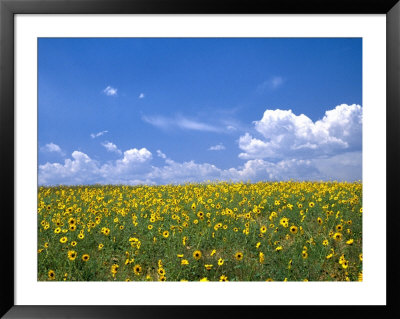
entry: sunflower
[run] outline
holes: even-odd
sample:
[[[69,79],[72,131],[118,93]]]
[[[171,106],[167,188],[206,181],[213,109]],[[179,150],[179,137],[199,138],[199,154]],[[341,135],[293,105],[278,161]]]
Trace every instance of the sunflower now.
[[[338,241],[340,241],[342,238],[342,234],[340,233],[335,233],[333,236],[334,239]]]
[[[60,238],[60,243],[66,243],[68,240],[68,238],[64,236],[65,237]]]
[[[343,230],[343,226],[340,224],[336,226],[336,230],[339,232]]]
[[[285,217],[284,217],[280,220],[280,224],[284,227],[287,228],[288,226],[289,219]]]
[[[169,236],[169,232],[166,230],[162,233],[163,237],[168,238]]]
[[[307,259],[308,258],[308,254],[307,251],[302,251],[302,257],[303,259]]]
[[[181,265],[188,265],[189,263],[189,261],[185,259],[182,259],[181,261]]]
[[[48,277],[50,280],[54,280],[55,278],[55,274],[54,270],[49,270],[48,273]]]
[[[318,224],[322,224],[323,222],[323,221],[319,216],[317,219]]]
[[[78,236],[79,239],[83,239],[85,237],[83,233],[80,233]]]
[[[221,266],[224,264],[224,260],[221,258],[219,258],[218,261],[218,265]]]
[[[158,270],[158,274],[161,276],[165,275],[165,270],[163,268],[159,268]]]
[[[298,228],[297,227],[293,225],[293,226],[290,227],[290,232],[294,234],[296,234],[298,230]]]
[[[110,270],[112,274],[112,275],[114,278],[118,270],[119,266],[118,264],[114,264],[111,266],[111,270]]]
[[[315,206],[315,203],[314,202],[310,202],[309,205],[310,209],[311,208]]]
[[[197,250],[193,252],[193,257],[197,260],[199,260],[202,256],[202,255],[201,251]]]
[[[89,254],[85,254],[82,256],[82,260],[85,262],[87,262],[90,258]]]
[[[140,275],[142,271],[142,269],[140,265],[138,264],[134,266],[133,269],[133,270],[136,275]]]
[[[325,241],[324,239],[322,243],[325,247],[326,246],[330,243],[329,242],[326,238]]]
[[[203,266],[207,269],[205,270],[211,270],[213,266],[212,264],[206,264]]]
[[[152,230],[153,229],[153,225],[149,224],[147,228],[149,229],[147,230]]]
[[[73,224],[69,226],[69,230],[71,231],[75,231],[77,227],[75,226],[77,225]]]
[[[228,281],[228,277],[224,275],[221,275],[220,278],[219,282],[220,280],[220,282],[224,282]]]
[[[239,261],[243,259],[243,253],[241,252],[236,252],[235,257],[235,259]]]
[[[262,233],[266,233],[267,229],[267,228],[264,224],[262,227],[261,225],[260,232]]]
[[[68,256],[69,260],[73,261],[74,260],[76,259],[77,255],[76,251],[72,250],[68,251]]]
[[[101,250],[104,246],[101,242],[98,246],[98,250]]]
[[[346,242],[347,245],[352,245],[354,241],[355,240],[351,239],[347,241]]]

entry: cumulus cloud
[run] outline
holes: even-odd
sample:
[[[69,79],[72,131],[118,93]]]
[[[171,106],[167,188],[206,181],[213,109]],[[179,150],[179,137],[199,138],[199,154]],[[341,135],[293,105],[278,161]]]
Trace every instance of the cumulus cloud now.
[[[118,154],[122,154],[121,150],[119,150],[117,146],[111,142],[105,141],[107,142],[102,143],[102,147],[103,146],[105,147],[107,151],[112,152],[114,152]]]
[[[314,122],[304,114],[296,115],[290,110],[266,110],[259,121],[254,122],[254,134],[246,133],[239,138],[239,148],[243,151],[239,155],[244,161],[242,165],[226,169],[222,169],[210,163],[200,163],[193,161],[177,162],[169,158],[160,150],[156,151],[157,156],[164,159],[163,165],[157,167],[152,164],[153,154],[146,148],[132,148],[120,153],[123,157],[103,164],[92,159],[88,155],[76,150],[62,163],[48,163],[39,166],[39,185],[68,184],[91,184],[95,183],[110,184],[163,184],[228,180],[229,181],[248,181],[255,182],[263,180],[271,181],[288,180],[340,180],[353,181],[362,179],[362,148],[361,141],[362,111],[361,106],[342,104],[326,112],[323,118]],[[103,145],[111,151],[119,150],[112,142],[107,142]],[[215,150],[224,148],[222,143],[209,148]],[[48,148],[57,149],[52,146]]]
[[[208,150],[211,151],[216,151],[225,150],[225,146],[221,143],[210,147]]]
[[[320,180],[322,177],[321,173],[317,169],[310,160],[299,160],[293,159],[280,161],[276,163],[265,161],[261,159],[248,160],[243,166],[237,168],[233,168],[223,171],[222,176],[226,179],[230,179],[233,181],[245,181],[250,180],[253,182],[264,180],[272,181],[283,180],[301,180],[305,179],[310,180]]]
[[[136,163],[142,163],[147,161],[151,159],[152,157],[152,153],[145,148],[141,148],[140,150],[135,148],[128,150],[124,152],[124,157],[121,161],[121,163],[125,164]]]
[[[124,158],[111,162],[102,165],[85,154],[77,151],[72,153],[72,159],[65,160],[64,164],[56,163],[48,163],[39,166],[39,185],[73,184],[77,185],[98,183],[105,184],[125,184],[129,185],[144,184],[174,184],[190,182],[223,181],[222,180],[235,182],[240,181],[249,181],[253,182],[262,181],[299,180],[343,180],[352,181],[361,179],[361,163],[362,159],[361,152],[356,152],[343,154],[324,159],[299,160],[295,159],[282,160],[275,163],[259,159],[248,160],[242,165],[236,168],[221,169],[211,163],[198,163],[191,161],[180,163],[165,157],[165,165],[158,167],[151,165],[152,153],[144,148],[141,149],[132,149],[124,152]]]
[[[102,91],[108,96],[116,96],[117,94],[117,89],[110,86],[108,86]]]
[[[78,151],[74,151],[71,155],[71,159],[66,159],[63,164],[59,163],[47,163],[43,165],[39,165],[39,185],[73,184],[77,185],[98,183],[105,184],[132,184],[139,181],[151,183],[151,181],[146,179],[146,174],[151,170],[150,161],[152,157],[152,153],[145,148],[138,149],[134,148],[124,152],[124,157],[115,161],[103,164],[91,158],[85,153]]]
[[[239,138],[239,147],[243,152],[238,155],[243,159],[267,159],[276,160],[288,158],[307,159],[318,157],[331,156],[345,152],[360,151],[362,146],[362,109],[360,105],[350,105],[342,104],[332,110],[326,111],[325,116],[320,120],[314,122],[304,114],[296,115],[290,110],[266,110],[261,120],[254,122],[254,128],[260,137],[253,137],[249,132]]]
[[[137,98],[141,99],[145,98],[145,94],[144,93],[140,93],[139,97]]]
[[[96,183],[98,179],[98,164],[87,155],[79,151],[75,151],[71,155],[72,159],[66,159],[64,164],[56,163],[47,163],[43,165],[39,165],[39,184],[87,184]]]
[[[93,139],[101,136],[109,132],[106,130],[105,131],[97,132],[99,133],[94,133],[90,134],[91,138],[93,138]]]
[[[45,146],[41,147],[41,151],[45,152],[54,153],[60,153],[58,154],[62,155],[64,154],[62,150],[58,145],[51,142],[51,143],[46,144]]]

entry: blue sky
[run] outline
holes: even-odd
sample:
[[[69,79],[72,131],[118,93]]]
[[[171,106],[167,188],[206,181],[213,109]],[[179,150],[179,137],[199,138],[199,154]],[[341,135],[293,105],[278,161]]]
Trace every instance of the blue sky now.
[[[167,38],[62,39],[40,38],[38,53],[38,122],[39,184],[89,184],[96,183],[153,184],[178,183],[192,181],[221,180],[246,181],[294,179],[303,180],[361,180],[362,72],[362,39],[342,38],[298,39],[230,38],[179,39]]]

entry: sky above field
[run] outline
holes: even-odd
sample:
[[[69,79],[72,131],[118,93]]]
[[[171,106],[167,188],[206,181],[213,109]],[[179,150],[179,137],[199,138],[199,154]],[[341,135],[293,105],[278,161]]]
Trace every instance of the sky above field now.
[[[362,179],[362,40],[345,38],[285,39],[240,38],[186,39],[153,38],[109,39],[43,39],[39,40],[38,59],[38,177],[40,185],[75,184],[161,184],[225,180],[229,181],[322,180],[354,181]]]

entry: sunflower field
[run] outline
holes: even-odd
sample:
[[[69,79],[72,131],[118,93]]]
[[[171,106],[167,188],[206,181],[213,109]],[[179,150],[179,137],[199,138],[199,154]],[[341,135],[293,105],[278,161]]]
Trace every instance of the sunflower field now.
[[[362,281],[362,182],[300,182],[290,181],[285,182],[234,183],[212,183],[152,186],[113,186],[109,185],[38,187],[38,280],[75,281]]]

